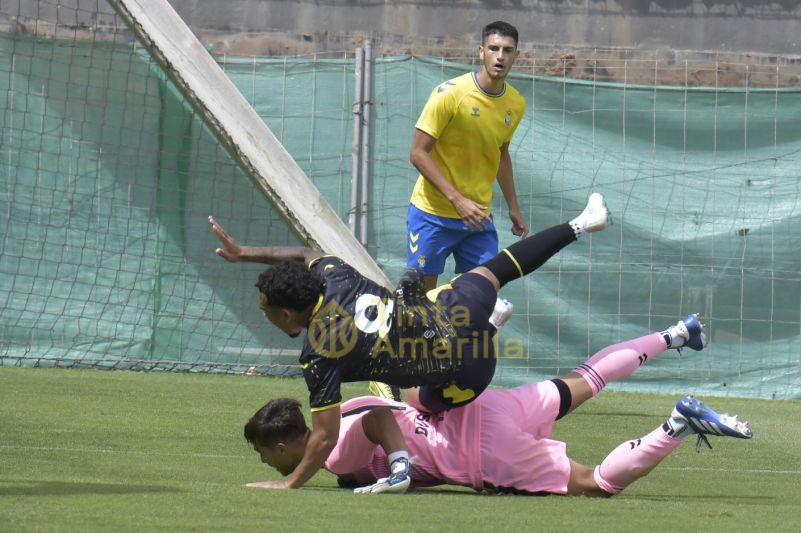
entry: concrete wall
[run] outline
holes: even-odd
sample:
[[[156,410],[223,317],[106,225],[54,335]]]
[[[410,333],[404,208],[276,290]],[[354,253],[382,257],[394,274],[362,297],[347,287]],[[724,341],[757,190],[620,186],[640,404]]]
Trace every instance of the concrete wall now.
[[[746,52],[775,55],[801,54],[801,0],[420,0],[168,0],[196,32],[207,30],[232,33],[251,32],[280,32],[290,35],[304,35],[311,40],[325,34],[366,34],[399,36],[408,40],[446,38],[459,42],[476,42],[479,27],[493,20],[502,19],[513,23],[520,29],[522,42],[553,45],[738,52]]]
[[[515,24],[521,32],[521,54],[514,67],[518,72],[592,80],[650,84],[770,87],[801,86],[801,0],[395,0],[168,0],[214,56],[285,56],[350,57],[366,37],[372,39],[375,56],[405,55],[432,56],[468,64],[475,61],[480,28],[492,20],[504,19]],[[0,31],[79,40],[119,40],[125,37],[113,9],[103,0],[76,0],[35,0],[0,2]]]

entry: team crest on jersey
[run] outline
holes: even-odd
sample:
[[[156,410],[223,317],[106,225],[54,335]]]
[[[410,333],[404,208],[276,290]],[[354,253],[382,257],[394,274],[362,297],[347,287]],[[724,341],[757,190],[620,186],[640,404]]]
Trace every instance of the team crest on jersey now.
[[[512,110],[510,109],[508,109],[506,113],[505,122],[505,123],[507,126],[511,126],[512,124]]]
[[[478,107],[474,107],[473,106],[471,115],[475,117],[479,117],[480,115],[479,109]]]

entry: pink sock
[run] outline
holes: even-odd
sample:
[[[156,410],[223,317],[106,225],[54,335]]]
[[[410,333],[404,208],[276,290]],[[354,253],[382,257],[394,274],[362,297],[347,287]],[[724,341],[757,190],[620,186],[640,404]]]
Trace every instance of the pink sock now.
[[[682,440],[668,436],[661,426],[640,439],[624,442],[612,451],[594,471],[594,479],[601,489],[611,494],[617,494],[638,479],[646,475],[677,447],[681,444]]]
[[[646,336],[616,344],[603,349],[573,371],[582,375],[592,390],[593,395],[597,395],[600,390],[604,388],[607,383],[619,380],[629,376],[640,366],[648,360],[656,357],[667,349],[666,341],[660,333],[653,333]]]

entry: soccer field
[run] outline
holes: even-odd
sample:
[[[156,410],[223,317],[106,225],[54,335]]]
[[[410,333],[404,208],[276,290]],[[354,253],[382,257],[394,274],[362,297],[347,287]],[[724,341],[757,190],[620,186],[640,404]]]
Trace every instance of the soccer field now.
[[[268,491],[243,488],[245,482],[278,478],[280,474],[262,465],[241,435],[244,422],[269,399],[280,396],[306,397],[302,380],[258,377],[13,368],[0,368],[0,531],[479,531],[555,530],[640,531],[661,527],[710,531],[796,531],[801,510],[801,455],[799,451],[801,402],[723,398],[706,400],[719,410],[733,412],[750,421],[756,437],[751,441],[711,438],[713,448],[696,455],[694,438],[689,440],[651,474],[614,499],[490,496],[455,487],[427,489],[404,495],[357,495],[337,488],[334,477],[323,471],[300,491]],[[556,425],[556,438],[567,441],[572,458],[593,465],[621,441],[643,435],[665,419],[677,397],[639,394],[603,393]],[[347,398],[367,393],[365,384],[353,384],[344,389]]]

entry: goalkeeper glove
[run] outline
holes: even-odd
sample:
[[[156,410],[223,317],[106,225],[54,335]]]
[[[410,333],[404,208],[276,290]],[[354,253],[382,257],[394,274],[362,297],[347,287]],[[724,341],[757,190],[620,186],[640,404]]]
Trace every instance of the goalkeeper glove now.
[[[369,493],[405,493],[409,487],[411,482],[411,462],[405,458],[399,458],[392,462],[390,466],[391,475],[387,477],[379,479],[374,484],[354,489],[354,493],[358,493],[362,494]]]

